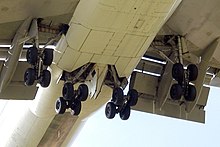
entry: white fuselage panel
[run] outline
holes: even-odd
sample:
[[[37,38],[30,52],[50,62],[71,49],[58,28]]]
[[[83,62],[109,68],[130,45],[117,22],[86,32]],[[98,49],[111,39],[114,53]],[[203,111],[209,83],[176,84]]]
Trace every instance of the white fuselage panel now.
[[[91,1],[81,0],[71,20],[69,29],[65,38],[64,35],[58,44],[55,60],[55,61],[60,68],[67,71],[72,71],[89,62],[105,64],[115,65],[120,77],[121,76],[129,76],[147,49],[157,33],[169,15],[174,4],[179,2],[179,0],[163,0],[163,3],[159,0],[138,0],[134,1],[122,0],[119,1],[115,0],[89,0]]]

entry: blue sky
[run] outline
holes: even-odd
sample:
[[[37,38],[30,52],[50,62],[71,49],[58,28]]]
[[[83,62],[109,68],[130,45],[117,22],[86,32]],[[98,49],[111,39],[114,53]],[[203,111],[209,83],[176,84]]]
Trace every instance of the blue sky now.
[[[115,119],[111,120],[106,119],[104,112],[104,107],[102,108],[89,119],[76,139],[72,144],[73,147],[139,147],[196,147],[220,147],[220,89],[216,88],[211,88],[208,100],[208,104],[205,108],[206,112],[206,122],[207,123],[203,124],[187,121],[166,117],[156,115],[142,112],[132,111],[131,116],[128,121],[124,121],[120,120],[118,114]]]

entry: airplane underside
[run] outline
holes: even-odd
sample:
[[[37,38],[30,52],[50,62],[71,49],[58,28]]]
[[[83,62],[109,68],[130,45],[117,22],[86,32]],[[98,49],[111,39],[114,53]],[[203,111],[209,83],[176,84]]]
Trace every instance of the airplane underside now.
[[[12,137],[6,141],[6,145],[38,145],[42,146],[49,142],[45,140],[53,140],[53,137],[57,137],[57,141],[48,144],[60,146],[71,131],[69,127],[65,128],[63,124],[73,125],[78,124],[93,112],[105,104],[105,114],[108,119],[113,119],[117,113],[123,121],[130,118],[131,109],[188,120],[205,123],[205,108],[209,91],[210,88],[203,84],[219,86],[219,82],[212,82],[213,78],[218,80],[220,67],[210,65],[210,61],[220,62],[212,59],[219,46],[219,39],[214,39],[206,45],[204,53],[192,47],[195,47],[188,36],[181,33],[166,25],[176,20],[168,20],[181,2],[181,0],[166,0],[162,2],[159,0],[154,1],[142,0],[133,1],[123,0],[119,1],[99,0],[92,0],[88,1],[84,0],[74,2],[74,10],[68,13],[67,22],[56,25],[47,21],[54,17],[47,16],[43,17],[28,17],[23,21],[15,34],[6,58],[1,68],[0,87],[0,97],[11,98],[16,99],[16,97],[22,98],[27,92],[27,99],[32,100],[23,113],[20,118],[30,118],[30,124],[26,126],[27,122],[23,119],[19,119],[18,124],[11,128],[12,135],[19,138],[19,144]],[[20,79],[14,82],[14,76],[19,70],[19,76],[22,72],[22,85]],[[51,132],[59,132],[59,137],[51,135]],[[22,90],[14,90],[14,95],[10,92],[20,86]],[[38,131],[37,135],[30,139],[30,135]],[[25,59],[27,63],[18,62],[20,59]],[[18,86],[14,88],[11,83],[17,83]],[[53,49],[47,47],[51,45],[57,46]],[[24,45],[31,45],[24,49]],[[8,91],[8,87],[13,88]],[[124,90],[128,87],[129,91]],[[65,14],[58,17],[65,16]]]
[[[90,98],[96,98],[99,94],[103,84],[107,85],[113,89],[111,102],[107,103],[106,108],[106,117],[112,119],[118,112],[123,120],[127,120],[130,115],[130,107],[136,105],[138,97],[138,92],[134,89],[130,89],[126,95],[123,91],[126,87],[128,82],[127,79],[139,61],[149,44],[161,27],[175,3],[166,2],[162,5],[158,3],[142,2],[135,3],[133,8],[130,2],[121,3],[98,1],[85,2],[81,1],[77,7],[71,20],[69,26],[65,25],[60,30],[59,35],[63,34],[57,45],[55,52],[54,62],[58,67],[64,71],[57,81],[62,80],[65,82],[62,90],[62,96],[57,99],[56,104],[56,112],[59,114],[64,114],[66,109],[70,108],[73,115],[79,115],[81,110],[81,102],[86,100],[90,93]],[[51,50],[43,48],[44,49],[39,49],[37,26],[40,21],[39,19],[34,19],[31,25],[30,32],[34,32],[31,28],[35,29],[34,43],[32,48],[28,49],[26,56],[28,62],[34,67],[27,69],[24,76],[25,78],[25,84],[29,86],[33,85],[36,79],[42,87],[48,87],[50,82],[51,76],[50,72],[46,68],[52,64],[53,55]],[[98,78],[92,86],[95,86],[95,91],[91,92],[92,88],[87,86],[85,82],[93,81],[94,77]],[[190,87],[188,83],[184,81],[183,85],[179,84],[176,88],[183,87]],[[88,10],[82,13],[81,10],[87,8],[89,2],[91,5]],[[77,90],[74,90],[74,85],[78,83],[84,83],[79,85]],[[149,7],[143,7],[143,5],[149,5]],[[47,43],[48,46],[53,40]],[[182,83],[185,79],[181,81]]]

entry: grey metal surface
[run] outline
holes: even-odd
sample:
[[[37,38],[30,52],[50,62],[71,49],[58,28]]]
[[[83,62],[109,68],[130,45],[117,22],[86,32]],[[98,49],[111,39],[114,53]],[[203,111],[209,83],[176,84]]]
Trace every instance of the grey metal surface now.
[[[60,23],[69,23],[69,22],[76,7],[79,1],[80,0],[67,0],[63,1],[57,0],[37,0],[39,1],[31,0],[9,0],[5,1],[0,1],[0,33],[1,31],[0,37],[0,41],[9,40],[13,39],[15,33],[18,28],[25,19],[29,17],[37,18],[41,18],[45,19],[45,23],[48,24],[56,25]],[[43,34],[42,37],[44,36]],[[48,38],[43,38],[46,39]]]
[[[9,99],[14,100],[12,99],[19,100],[33,100],[37,91],[38,88],[37,88],[35,83],[33,86],[28,87],[24,85],[24,82],[23,77],[25,70],[31,65],[27,65],[29,64],[25,62],[19,62],[14,75],[11,82],[5,90],[1,93],[0,94],[0,99]],[[1,61],[0,63],[2,63]]]
[[[77,119],[77,116],[73,117],[70,113],[66,113],[62,115],[56,115],[52,121],[50,125],[45,133],[43,137],[38,145],[40,147],[60,147],[66,138],[71,129],[75,123]]]
[[[203,49],[208,46],[211,42],[219,36],[220,36],[220,12],[219,8],[220,4],[220,1],[216,0],[209,1],[207,0],[183,0],[179,7],[177,9],[167,23],[167,24],[172,30],[181,35],[186,37],[189,40],[195,45],[201,49]]]
[[[139,99],[137,105],[132,108],[135,110],[142,111],[144,112],[156,114],[165,116],[177,118],[187,120],[203,123],[205,122],[205,111],[204,109],[207,103],[208,96],[210,88],[208,87],[202,87],[202,93],[200,97],[198,102],[192,112],[188,113],[186,110],[186,106],[184,103],[183,99],[179,100],[175,100],[177,101],[171,99],[169,94],[169,84],[163,84],[164,90],[165,93],[168,93],[168,95],[166,99],[164,99],[164,104],[160,107],[160,102],[161,100],[158,89],[158,85],[160,85],[159,81],[159,77],[153,77],[149,75],[144,74],[135,72],[131,77],[130,88],[132,88],[136,89],[139,93]],[[168,87],[168,91],[164,88]]]

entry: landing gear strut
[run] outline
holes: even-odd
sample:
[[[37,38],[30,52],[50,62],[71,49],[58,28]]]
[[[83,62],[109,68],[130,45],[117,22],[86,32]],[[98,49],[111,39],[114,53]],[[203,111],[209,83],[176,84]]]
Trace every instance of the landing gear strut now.
[[[171,99],[176,100],[180,100],[183,95],[186,101],[194,101],[196,97],[196,90],[195,86],[190,83],[191,82],[196,80],[198,76],[198,69],[196,65],[194,64],[189,64],[187,67],[187,69],[184,69],[183,62],[182,44],[181,37],[179,36],[172,37],[168,36],[169,37],[165,39],[165,42],[169,43],[172,47],[174,45],[173,49],[174,48],[177,48],[174,46],[177,46],[178,50],[175,50],[175,58],[176,56],[178,60],[177,63],[173,64],[172,71],[172,78],[178,82],[176,83],[171,86],[170,93]]]

